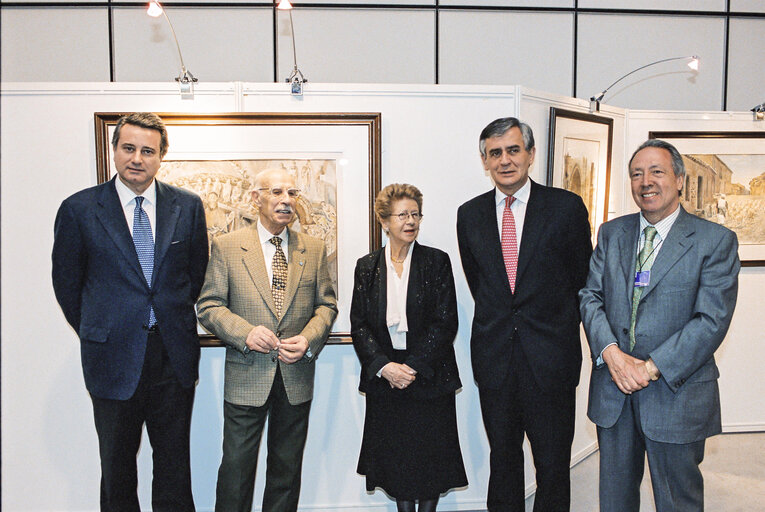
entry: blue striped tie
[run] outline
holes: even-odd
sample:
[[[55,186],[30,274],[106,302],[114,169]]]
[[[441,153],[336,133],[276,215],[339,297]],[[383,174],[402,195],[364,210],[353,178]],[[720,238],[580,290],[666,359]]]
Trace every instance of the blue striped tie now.
[[[154,242],[152,234],[151,227],[147,213],[142,207],[143,197],[138,195],[135,199],[136,203],[133,222],[133,239],[136,250],[137,256],[147,283],[151,288],[154,262]],[[154,310],[152,305],[149,314],[149,327],[154,326],[157,322]]]

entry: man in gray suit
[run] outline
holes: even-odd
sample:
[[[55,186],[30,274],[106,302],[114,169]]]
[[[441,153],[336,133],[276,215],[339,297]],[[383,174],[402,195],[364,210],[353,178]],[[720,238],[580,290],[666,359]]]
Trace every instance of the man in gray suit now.
[[[294,218],[299,192],[292,177],[284,170],[267,170],[257,175],[253,199],[259,210],[259,221],[253,225],[213,239],[211,256],[198,306],[199,320],[226,344],[224,407],[223,457],[218,475],[215,511],[220,512],[247,512],[251,511],[258,450],[265,421],[269,416],[268,455],[263,511],[296,511],[300,491],[301,469],[313,388],[316,357],[324,345],[337,312],[335,293],[328,271],[325,248],[322,241],[290,229],[288,225]]]
[[[661,140],[648,140],[635,151],[628,166],[633,198],[642,212],[618,218],[601,226],[586,286],[580,293],[582,318],[594,361],[591,378],[588,417],[596,423],[600,452],[600,511],[629,512],[639,510],[640,488],[647,453],[657,511],[703,511],[703,480],[699,467],[704,455],[705,438],[721,433],[720,403],[717,381],[719,374],[713,355],[727,333],[737,298],[739,264],[737,237],[732,231],[687,213],[679,204],[685,173],[682,158],[674,146]]]

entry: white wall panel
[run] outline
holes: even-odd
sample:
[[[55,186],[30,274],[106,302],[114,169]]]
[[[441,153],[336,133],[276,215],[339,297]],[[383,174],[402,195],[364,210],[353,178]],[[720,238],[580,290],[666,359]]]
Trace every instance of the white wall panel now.
[[[567,95],[572,94],[572,68],[573,14],[485,11],[442,11],[440,17],[439,84],[506,84],[521,83],[532,88]]]
[[[744,12],[765,13],[765,1],[761,0],[730,0],[730,6],[731,12]]]
[[[435,5],[435,0],[357,0],[321,0],[321,4],[340,5],[338,4],[347,5],[378,5],[382,4],[389,5]],[[301,10],[300,2],[291,1],[292,5],[295,6],[296,10]],[[311,0],[307,0],[307,3],[318,3]]]
[[[567,8],[574,8],[574,0],[441,0],[438,5],[445,6],[470,6],[515,7],[548,8],[552,7]]]
[[[765,54],[765,19],[734,19],[730,21],[728,100],[726,107],[730,110],[748,110],[755,106],[765,102],[765,66],[763,66],[763,58]]]
[[[201,81],[237,81],[246,80],[273,81],[273,48],[272,11],[268,8],[178,8],[168,7],[167,13],[175,29],[187,69]],[[115,81],[172,81],[181,71],[174,39],[164,17],[154,18],[147,16],[143,7],[114,8],[114,27]]]
[[[4,8],[2,9],[1,54],[1,73],[3,81],[109,81],[109,58],[108,17],[106,8]]]
[[[726,7],[726,0],[641,0],[637,2],[633,0],[579,0],[579,8],[600,8],[623,9],[658,10],[721,11],[725,11]]]
[[[298,67],[311,82],[381,83],[433,83],[435,70],[435,24],[433,11],[406,10],[371,10],[307,9],[293,10],[293,23],[295,28]],[[281,81],[290,74],[293,68],[293,56],[289,17],[286,12],[280,12],[278,22],[278,77]]]
[[[679,110],[720,110],[722,103],[722,76],[724,37],[724,18],[674,17],[643,15],[579,15],[579,41],[577,83],[577,96],[583,99],[598,94],[621,76],[639,67],[660,59],[682,56],[699,55],[701,59],[699,72],[693,72],[681,61],[663,63],[640,71],[622,81],[609,91],[603,103],[629,108]]]

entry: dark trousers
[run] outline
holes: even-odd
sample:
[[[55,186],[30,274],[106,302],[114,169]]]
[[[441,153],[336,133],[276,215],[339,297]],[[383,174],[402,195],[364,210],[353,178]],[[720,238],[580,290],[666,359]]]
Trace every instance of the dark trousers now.
[[[640,421],[639,401],[633,394],[626,397],[622,412],[616,424],[610,428],[597,427],[600,456],[600,482],[599,486],[600,510],[604,512],[638,512],[640,508],[640,487],[644,471],[645,458],[647,453],[656,510],[660,512],[702,512],[704,508],[703,491],[703,478],[698,466],[704,459],[705,440],[684,444],[663,443],[650,440],[643,433]]]
[[[278,369],[270,394],[265,404],[261,407],[245,406],[224,402],[223,458],[218,473],[215,512],[248,512],[252,509],[255,476],[260,442],[266,419],[269,418],[266,479],[262,508],[263,512],[293,512],[297,510],[300,491],[302,461],[307,432],[311,401],[296,405],[289,404],[280,371]]]
[[[537,385],[522,349],[516,344],[511,357],[511,366],[502,387],[498,389],[479,388],[482,415],[490,446],[490,475],[487,502],[489,512],[525,512],[524,456],[522,447],[525,433],[529,440],[536,472],[537,489],[534,501],[534,512],[568,511],[570,507],[570,462],[575,420],[575,386],[561,386],[550,392],[545,392]]]
[[[140,512],[137,490],[137,472],[136,459],[145,422],[153,452],[152,506],[153,512],[186,512],[195,510],[191,489],[190,458],[189,450],[191,418],[195,387],[184,388],[177,380],[166,353],[159,333],[151,332],[148,337],[145,359],[138,386],[133,396],[127,400],[112,400],[92,396],[95,424],[98,436],[102,471],[100,495],[101,512]]]

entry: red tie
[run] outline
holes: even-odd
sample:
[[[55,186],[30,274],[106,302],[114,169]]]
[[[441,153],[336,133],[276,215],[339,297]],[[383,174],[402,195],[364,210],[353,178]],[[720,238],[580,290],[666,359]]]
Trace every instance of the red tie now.
[[[513,214],[510,207],[515,199],[513,196],[507,196],[502,222],[502,235],[501,239],[502,251],[509,283],[512,291],[514,294],[518,259],[518,254],[515,223]]]

